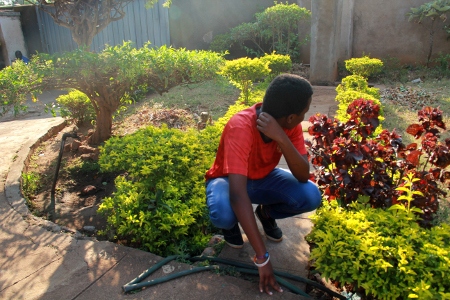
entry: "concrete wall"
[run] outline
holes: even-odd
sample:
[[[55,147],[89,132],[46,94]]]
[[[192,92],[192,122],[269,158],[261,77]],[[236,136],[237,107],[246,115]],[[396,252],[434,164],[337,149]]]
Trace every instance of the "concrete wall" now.
[[[20,20],[20,14],[16,12],[0,12],[0,38],[2,58],[3,62],[6,66],[10,65],[11,61],[15,59],[15,51],[20,50],[24,56],[28,56],[22,31]]]
[[[20,19],[21,21],[23,34],[28,52],[29,57],[38,52],[44,52],[42,45],[40,32],[38,24],[39,24],[36,13],[35,7],[31,5],[26,6],[18,6],[14,7],[14,11],[20,13]]]
[[[429,46],[429,20],[420,25],[408,20],[407,14],[411,7],[417,7],[431,0],[342,0],[342,17],[339,36],[340,41],[339,56],[340,61],[353,57],[360,57],[365,54],[379,58],[395,57],[405,64],[422,64],[426,63]],[[440,21],[436,21],[435,28],[433,54],[434,58],[438,56],[440,51],[444,53],[450,53],[450,41],[446,40],[446,33],[441,29],[444,24]],[[298,5],[311,10],[311,0],[297,0]],[[310,56],[303,50],[302,60],[306,63],[310,63]]]
[[[311,64],[309,81],[313,84],[318,85],[333,85],[338,75],[337,70],[337,65],[340,42],[339,38],[340,34],[342,11],[342,0],[317,0],[312,2],[311,10],[312,14],[311,25],[311,51],[310,58]]]
[[[352,52],[354,57],[359,57],[364,53],[369,54],[374,57],[386,57],[390,56],[399,58],[402,63],[425,63],[427,57],[429,46],[429,31],[426,27],[430,24],[427,19],[423,25],[412,22],[408,22],[407,14],[411,7],[417,7],[431,0],[411,0],[405,1],[379,0],[375,1],[371,0],[356,0],[354,8],[353,43]],[[445,31],[441,29],[443,25],[439,19],[435,24],[434,47],[435,58],[440,50],[445,53],[450,53],[450,42],[446,42],[446,36]]]

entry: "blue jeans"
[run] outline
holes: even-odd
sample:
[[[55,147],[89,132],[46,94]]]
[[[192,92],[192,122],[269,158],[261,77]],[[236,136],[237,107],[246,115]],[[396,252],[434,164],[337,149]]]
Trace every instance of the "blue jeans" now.
[[[253,204],[263,204],[267,208],[266,212],[274,219],[281,219],[290,217],[316,209],[320,204],[322,200],[321,194],[318,188],[313,182],[309,181],[305,183],[299,182],[289,171],[279,168],[275,168],[267,177],[257,180],[247,180],[247,190],[249,198]],[[206,199],[210,218],[212,222],[216,227],[226,229],[231,229],[238,221],[230,204],[229,195],[229,188],[228,177],[219,177],[207,181],[206,186]]]

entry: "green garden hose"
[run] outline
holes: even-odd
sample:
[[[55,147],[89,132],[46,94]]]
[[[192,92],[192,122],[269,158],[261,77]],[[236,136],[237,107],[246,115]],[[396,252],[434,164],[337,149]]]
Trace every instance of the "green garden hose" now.
[[[185,256],[173,255],[162,260],[122,287],[122,288],[125,293],[162,283],[184,276],[209,270],[223,270],[224,268],[217,265],[213,265],[196,267],[166,276],[148,281],[141,281],[169,262],[177,258],[187,259],[193,262],[203,261],[214,262],[236,267],[236,272],[258,275],[258,271],[256,266],[246,264],[238,262],[221,259],[222,258],[203,256],[189,257]],[[285,280],[284,278],[290,279],[309,284],[339,299],[346,300],[346,297],[329,289],[314,281],[284,272],[274,271],[276,279],[279,283],[289,289],[292,292],[312,299],[312,297],[294,285]]]

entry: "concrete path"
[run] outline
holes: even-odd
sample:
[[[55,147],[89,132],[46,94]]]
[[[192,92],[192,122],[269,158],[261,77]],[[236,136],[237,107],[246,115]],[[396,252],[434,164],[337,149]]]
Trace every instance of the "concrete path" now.
[[[30,108],[31,112],[18,118],[7,116],[0,119],[0,144],[2,148],[0,159],[0,257],[0,299],[182,299],[293,299],[304,299],[287,291],[282,294],[276,293],[272,297],[259,293],[257,282],[252,282],[211,272],[204,272],[184,277],[148,288],[136,293],[126,294],[122,293],[122,286],[136,277],[163,258],[150,253],[108,242],[92,241],[79,234],[70,233],[57,225],[32,215],[20,193],[20,182],[21,172],[32,147],[40,140],[59,131],[63,126],[63,119],[42,113],[41,101]],[[267,241],[267,247],[271,254],[274,268],[305,277],[309,248],[303,237],[311,230],[311,223],[305,215],[278,222],[284,233],[284,240],[277,244]],[[327,114],[334,105],[335,87],[315,87],[315,97],[309,113],[321,112]],[[222,258],[250,263],[250,259],[254,254],[247,241],[243,249],[235,250],[226,246],[219,256]],[[171,261],[169,269],[175,272],[191,268],[186,264]],[[58,96],[57,92],[47,92],[39,98],[44,102],[52,102]],[[157,278],[167,275],[160,269],[146,280]]]

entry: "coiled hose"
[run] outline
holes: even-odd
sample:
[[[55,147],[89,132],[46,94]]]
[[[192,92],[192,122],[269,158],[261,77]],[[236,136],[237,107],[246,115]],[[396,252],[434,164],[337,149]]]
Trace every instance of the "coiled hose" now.
[[[256,266],[246,264],[227,260],[215,257],[203,256],[190,257],[186,256],[173,255],[166,258],[157,263],[153,266],[128,283],[121,287],[125,293],[127,293],[139,289],[159,284],[184,276],[209,270],[220,270],[225,268],[218,265],[199,266],[191,269],[172,274],[159,278],[148,281],[142,281],[147,277],[166,264],[171,261],[179,258],[188,260],[192,262],[205,261],[213,262],[236,267],[235,271],[248,274],[258,275],[258,271]],[[287,288],[292,292],[312,299],[312,297],[302,290],[285,280],[284,278],[306,283],[319,289],[338,299],[347,300],[345,296],[335,292],[314,281],[302,277],[279,271],[274,271],[277,282]]]

